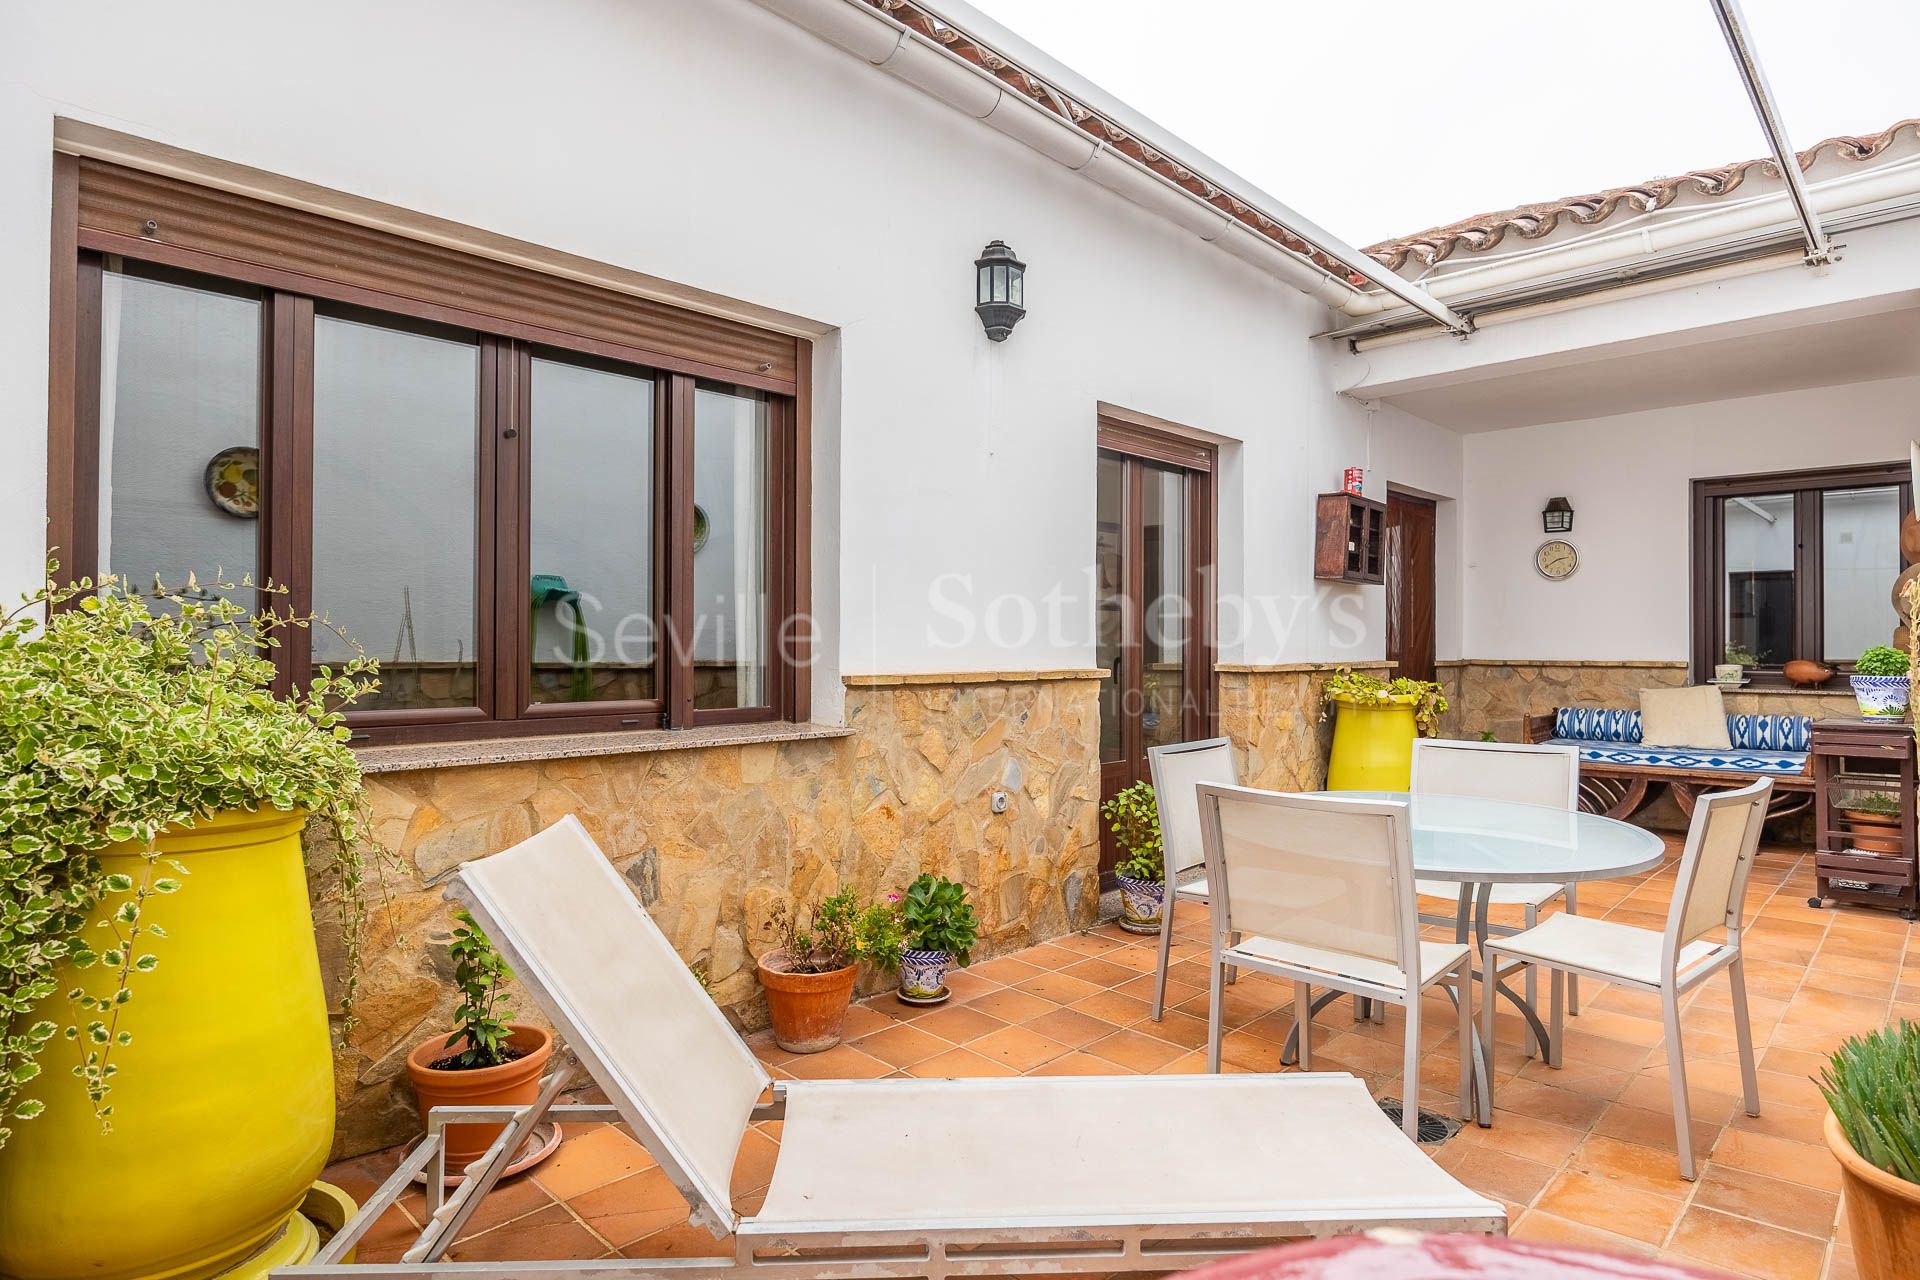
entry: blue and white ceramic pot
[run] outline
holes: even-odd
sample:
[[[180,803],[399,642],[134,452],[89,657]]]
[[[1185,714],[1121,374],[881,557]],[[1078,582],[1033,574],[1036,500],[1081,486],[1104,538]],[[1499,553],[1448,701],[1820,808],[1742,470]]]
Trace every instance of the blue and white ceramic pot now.
[[[953,955],[945,950],[902,949],[900,976],[899,997],[902,1001],[915,1004],[930,1004],[944,1001],[950,996],[945,984],[945,977],[953,961]]]
[[[1856,697],[1860,714],[1864,717],[1887,719],[1904,717],[1908,711],[1910,700],[1910,679],[1909,675],[1887,676],[1854,674],[1848,678]]]
[[[1164,895],[1164,884],[1157,880],[1136,879],[1124,876],[1116,876],[1121,895],[1122,909],[1118,923],[1123,930],[1142,934],[1159,933],[1161,926],[1161,914]]]

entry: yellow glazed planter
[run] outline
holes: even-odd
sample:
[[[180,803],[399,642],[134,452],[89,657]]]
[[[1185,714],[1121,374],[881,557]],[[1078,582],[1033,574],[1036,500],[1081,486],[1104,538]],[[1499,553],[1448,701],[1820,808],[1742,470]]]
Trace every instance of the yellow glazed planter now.
[[[1367,790],[1406,791],[1409,786],[1412,748],[1416,733],[1415,708],[1418,698],[1413,695],[1397,695],[1383,701],[1358,700],[1345,696],[1335,696],[1336,718],[1326,786],[1330,790]]]
[[[200,1280],[281,1239],[325,1163],[333,1133],[333,1083],[328,1027],[300,841],[304,813],[232,811],[162,833],[158,847],[187,870],[180,891],[147,899],[145,920],[165,927],[167,938],[142,940],[161,963],[152,973],[137,975],[120,1024],[134,1040],[113,1052],[112,1133],[102,1134],[78,1080],[70,1075],[75,1049],[58,1038],[48,1048],[35,1092],[47,1105],[39,1118],[15,1123],[0,1165],[0,1275],[18,1280]],[[63,1026],[71,1020],[63,992],[83,983],[99,995],[104,976],[67,971],[43,1015]],[[141,878],[143,861],[136,846],[116,846],[101,858],[108,869]]]

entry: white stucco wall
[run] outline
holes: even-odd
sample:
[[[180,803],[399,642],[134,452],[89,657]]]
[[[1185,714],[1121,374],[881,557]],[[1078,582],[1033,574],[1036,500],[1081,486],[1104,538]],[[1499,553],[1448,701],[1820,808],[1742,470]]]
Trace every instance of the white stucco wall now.
[[[57,114],[443,217],[809,318],[825,330],[816,354],[815,597],[826,642],[816,705],[831,711],[842,672],[1088,667],[1092,660],[1091,606],[1068,608],[1065,631],[1007,625],[936,644],[928,593],[945,576],[982,609],[995,597],[1084,599],[1093,543],[1095,403],[1103,400],[1212,433],[1222,444],[1221,592],[1268,598],[1242,636],[1228,631],[1222,659],[1257,662],[1378,656],[1381,591],[1311,581],[1312,495],[1336,487],[1342,466],[1370,464],[1369,492],[1393,483],[1451,499],[1461,496],[1459,438],[1398,413],[1335,398],[1314,333],[1327,317],[1290,288],[741,0],[569,0],[533,7],[496,0],[460,4],[359,0],[295,9],[220,0],[135,8],[100,0],[31,0],[0,16],[0,338],[16,353],[45,351],[50,132]],[[29,357],[8,362],[0,390],[0,579],[11,587],[31,581],[44,546],[44,365]],[[991,238],[1007,239],[1028,261],[1028,315],[1008,343],[989,344],[972,312],[972,257]],[[1440,654],[1460,652],[1455,503],[1442,503]]]
[[[1690,658],[1690,479],[1838,465],[1901,461],[1920,426],[1920,378],[1896,378],[1464,436],[1467,513],[1464,547],[1465,646],[1473,658],[1683,660]],[[1580,569],[1564,583],[1551,583],[1535,572],[1531,555],[1543,539],[1539,510],[1554,495],[1566,495],[1576,512],[1571,540],[1580,551]]]

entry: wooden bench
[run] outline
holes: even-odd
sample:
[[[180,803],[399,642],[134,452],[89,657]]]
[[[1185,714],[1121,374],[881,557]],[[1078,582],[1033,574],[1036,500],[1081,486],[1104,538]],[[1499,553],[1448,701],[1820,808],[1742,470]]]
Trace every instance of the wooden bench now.
[[[1690,820],[1696,798],[1704,792],[1738,788],[1759,777],[1769,777],[1775,785],[1769,803],[1769,820],[1806,812],[1813,804],[1814,788],[1810,755],[1799,773],[1697,765],[1678,767],[1639,761],[1590,758],[1600,754],[1635,755],[1638,743],[1556,736],[1559,709],[1549,712],[1524,717],[1524,737],[1528,743],[1568,742],[1582,747],[1579,784],[1582,810],[1624,820],[1638,812],[1663,786]],[[1738,755],[1743,749],[1735,747],[1732,752],[1695,752],[1690,754]],[[1766,752],[1775,757],[1806,752]],[[1677,755],[1686,749],[1672,749]]]

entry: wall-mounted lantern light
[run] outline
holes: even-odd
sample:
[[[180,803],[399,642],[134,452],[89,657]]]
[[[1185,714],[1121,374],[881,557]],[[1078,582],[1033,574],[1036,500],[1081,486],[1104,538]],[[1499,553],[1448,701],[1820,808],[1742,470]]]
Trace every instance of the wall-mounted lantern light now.
[[[1023,290],[1024,265],[1003,241],[994,240],[985,247],[976,262],[977,288],[976,311],[989,338],[995,342],[1004,341],[1025,313]]]
[[[1557,496],[1550,499],[1542,512],[1543,528],[1547,534],[1571,532],[1573,524],[1573,508],[1565,497]]]

